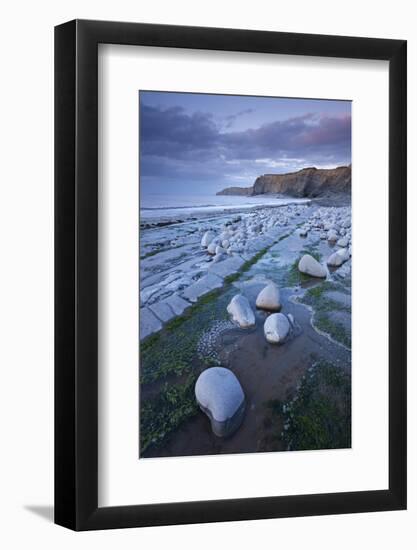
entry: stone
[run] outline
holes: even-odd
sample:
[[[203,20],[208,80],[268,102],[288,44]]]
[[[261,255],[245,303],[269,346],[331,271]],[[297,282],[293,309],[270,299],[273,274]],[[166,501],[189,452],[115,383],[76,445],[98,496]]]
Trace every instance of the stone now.
[[[347,248],[341,248],[334,253],[329,257],[327,261],[327,265],[334,267],[338,267],[348,260],[350,256]]]
[[[271,282],[265,288],[261,290],[257,297],[256,302],[256,306],[261,309],[269,311],[280,311],[281,308],[280,293],[278,286],[275,283]]]
[[[210,231],[207,231],[203,236],[201,242],[201,246],[205,248],[207,248],[212,241],[215,237],[215,236],[214,232]]]
[[[330,242],[335,242],[338,240],[338,236],[337,232],[333,229],[330,229],[327,234],[327,240]]]
[[[214,240],[208,245],[207,250],[207,252],[212,255],[215,255],[216,253],[216,249],[218,245],[216,241]]]
[[[346,237],[342,237],[342,238],[338,240],[336,244],[339,246],[343,248],[346,248],[348,246],[349,242],[347,238]]]
[[[165,299],[165,302],[172,310],[177,316],[182,314],[191,304],[176,294],[174,294],[169,297]]]
[[[251,307],[247,298],[240,294],[234,296],[227,307],[227,312],[231,315],[233,320],[242,328],[247,328],[255,325],[255,317]]]
[[[349,249],[347,248],[340,248],[336,253],[341,256],[344,262],[347,261],[350,257]]]
[[[148,306],[151,311],[163,322],[165,323],[169,321],[176,316],[175,314],[169,305],[164,301],[160,301]]]
[[[224,278],[236,272],[241,268],[245,261],[239,256],[235,255],[219,263],[214,264],[209,267],[208,272],[216,275],[219,277]]]
[[[223,280],[219,277],[210,273],[202,277],[192,284],[183,291],[183,297],[191,302],[195,302],[202,296],[217,288],[220,288],[223,284]]]
[[[148,307],[140,308],[139,320],[140,332],[140,340],[143,340],[152,334],[157,332],[162,329],[162,324],[161,322]]]
[[[337,253],[339,252],[334,252],[328,257],[327,261],[327,265],[331,266],[332,267],[338,267],[342,265],[344,260],[343,260],[342,256]]]
[[[230,244],[230,241],[228,239],[224,239],[221,244],[224,249],[225,249],[229,248]]]
[[[215,435],[219,437],[226,437],[232,435],[240,426],[243,420],[245,408],[245,396],[241,384],[235,375],[231,370],[221,367],[211,367],[202,372],[197,380],[195,387],[195,395],[197,403],[200,408],[208,417],[210,421],[212,430]]]
[[[326,269],[314,258],[310,255],[306,254],[300,260],[298,266],[299,271],[310,276],[320,278],[325,278],[327,275]]]
[[[216,256],[218,254],[224,253],[227,251],[219,245],[217,245],[215,251]]]
[[[264,332],[266,339],[269,343],[278,344],[282,343],[288,335],[290,330],[290,324],[287,318],[284,314],[280,313],[274,313],[267,317],[264,324]]]

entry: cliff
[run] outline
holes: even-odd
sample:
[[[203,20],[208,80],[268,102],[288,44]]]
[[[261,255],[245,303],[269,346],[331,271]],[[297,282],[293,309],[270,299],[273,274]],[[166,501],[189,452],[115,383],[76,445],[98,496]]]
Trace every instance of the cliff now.
[[[336,194],[346,194],[351,192],[351,165],[338,167],[334,169],[328,169],[306,168],[299,171],[285,174],[267,174],[258,177],[253,186],[248,188],[232,187],[219,192],[218,195],[244,195],[253,196],[263,194],[284,194],[296,197],[321,197]]]
[[[216,193],[216,195],[240,195],[249,196],[253,195],[253,187],[228,187],[219,192]]]

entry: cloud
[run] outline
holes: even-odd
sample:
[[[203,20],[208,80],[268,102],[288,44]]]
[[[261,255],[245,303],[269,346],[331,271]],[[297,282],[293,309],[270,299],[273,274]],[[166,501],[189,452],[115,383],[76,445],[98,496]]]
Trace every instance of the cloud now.
[[[140,146],[141,176],[152,177],[204,179],[233,177],[237,178],[245,174],[259,175],[262,169],[266,172],[285,172],[299,169],[305,166],[333,166],[350,162],[351,150],[351,116],[333,116],[310,113],[284,120],[272,121],[259,127],[238,131],[224,131],[224,120],[216,120],[212,113],[196,112],[190,114],[180,107],[163,108],[150,106],[140,103]],[[237,118],[252,111],[248,109],[226,117],[229,128]]]
[[[226,123],[225,124],[225,128],[230,128],[238,118],[247,114],[250,114],[254,112],[254,109],[247,109],[240,111],[237,113],[230,115],[225,118]]]

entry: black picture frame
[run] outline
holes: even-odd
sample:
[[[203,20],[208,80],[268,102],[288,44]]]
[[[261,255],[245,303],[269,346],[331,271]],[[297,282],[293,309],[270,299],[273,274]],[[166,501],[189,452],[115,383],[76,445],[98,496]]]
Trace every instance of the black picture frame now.
[[[394,510],[406,509],[406,127],[406,40],[394,40],[211,28],[206,28],[79,20],[74,20],[55,27],[55,523],[76,530],[87,530],[177,524]],[[98,352],[97,347],[98,317],[98,43],[196,49],[380,60],[389,61],[389,489],[328,494],[312,494],[224,500],[110,507],[98,507]]]

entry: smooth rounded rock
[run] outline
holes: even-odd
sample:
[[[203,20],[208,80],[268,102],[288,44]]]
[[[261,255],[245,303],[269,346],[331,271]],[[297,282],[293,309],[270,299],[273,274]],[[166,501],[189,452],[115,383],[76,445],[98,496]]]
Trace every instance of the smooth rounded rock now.
[[[350,253],[348,248],[342,248],[338,250],[337,251],[336,253],[341,256],[344,262],[347,261],[350,257]]]
[[[212,240],[212,242],[208,245],[207,250],[207,252],[212,255],[214,255],[216,254],[216,250],[218,246],[218,241],[216,238]]]
[[[283,342],[287,336],[290,330],[290,324],[287,318],[284,314],[280,313],[274,313],[267,317],[264,324],[264,332],[266,339],[269,343],[278,344]]]
[[[343,259],[337,252],[332,253],[327,260],[327,265],[333,267],[338,267],[342,265],[344,260]]]
[[[348,246],[349,242],[347,238],[346,237],[342,237],[342,238],[338,240],[336,244],[341,247],[344,248]]]
[[[300,260],[298,266],[299,271],[310,276],[320,278],[325,278],[327,275],[326,269],[314,258],[310,255],[306,254]]]
[[[215,237],[215,233],[211,231],[207,231],[203,236],[201,242],[201,246],[205,248],[207,248],[212,241]]]
[[[210,419],[212,431],[219,437],[224,437],[229,436],[239,428],[243,419],[245,406],[245,396],[240,383],[235,375],[231,370],[221,367],[213,367],[202,372],[197,381],[195,387],[195,394],[197,402],[200,408]]]
[[[269,311],[280,311],[281,307],[280,295],[280,291],[278,287],[275,283],[271,282],[265,288],[261,290],[257,297],[256,302],[256,306],[261,309]]]
[[[330,231],[329,229],[327,236],[327,240],[330,242],[336,242],[338,239],[338,235],[336,231],[332,229]]]
[[[327,260],[327,265],[331,266],[332,267],[340,267],[343,263],[349,259],[349,251],[345,248],[341,248],[332,254]]]
[[[233,320],[242,328],[247,328],[255,325],[255,317],[251,307],[247,298],[240,294],[234,296],[227,307],[227,312],[231,315]]]

